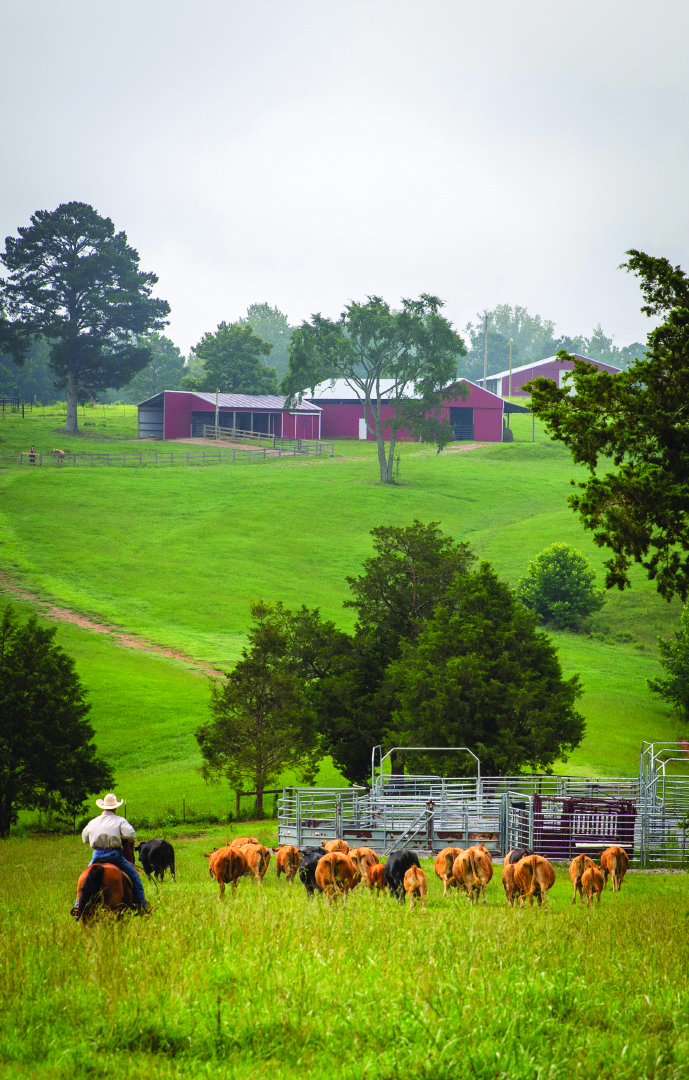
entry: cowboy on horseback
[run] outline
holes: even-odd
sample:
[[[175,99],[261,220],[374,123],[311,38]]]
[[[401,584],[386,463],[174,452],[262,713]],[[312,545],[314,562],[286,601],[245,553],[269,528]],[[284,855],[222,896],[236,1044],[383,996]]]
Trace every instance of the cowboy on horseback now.
[[[93,851],[89,866],[99,862],[116,865],[130,879],[134,892],[135,902],[141,913],[147,913],[152,909],[146,900],[141,880],[133,864],[126,859],[122,852],[123,841],[136,840],[136,834],[134,828],[124,817],[117,815],[116,810],[123,804],[124,800],[118,801],[114,793],[109,793],[102,799],[96,800],[97,805],[104,810],[102,814],[88,822],[82,832],[82,842],[90,844]]]

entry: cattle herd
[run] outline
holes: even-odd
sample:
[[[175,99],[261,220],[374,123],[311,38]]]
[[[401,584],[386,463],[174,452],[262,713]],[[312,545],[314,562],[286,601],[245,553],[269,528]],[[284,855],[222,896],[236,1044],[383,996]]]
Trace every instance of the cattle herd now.
[[[392,853],[383,865],[371,847],[351,848],[344,840],[333,840],[316,847],[297,848],[286,844],[270,850],[253,837],[240,837],[203,856],[209,859],[209,876],[218,883],[220,899],[228,883],[234,891],[240,878],[250,874],[261,884],[274,853],[278,879],[283,873],[290,884],[298,875],[310,897],[316,892],[325,893],[329,907],[341,896],[346,905],[347,894],[360,883],[378,894],[387,891],[403,902],[408,895],[412,911],[418,899],[424,914],[426,910],[427,879],[416,852],[408,849]],[[443,898],[452,888],[465,893],[470,903],[486,902],[486,888],[493,876],[493,860],[483,843],[464,849],[448,846],[435,857],[434,871],[443,884]],[[510,850],[503,861],[502,882],[507,900],[512,907],[517,900],[524,908],[527,898],[531,907],[535,897],[539,905],[547,906],[547,895],[555,880],[555,870],[549,860],[526,848]],[[572,903],[576,903],[577,894],[589,907],[595,895],[599,904],[607,879],[611,878],[613,891],[619,891],[630,861],[623,848],[613,845],[601,853],[600,867],[584,853],[571,860],[569,871],[574,890]],[[168,842],[153,842],[165,844],[168,850],[158,851],[170,860],[174,877],[174,854]],[[141,853],[143,868],[151,876]]]

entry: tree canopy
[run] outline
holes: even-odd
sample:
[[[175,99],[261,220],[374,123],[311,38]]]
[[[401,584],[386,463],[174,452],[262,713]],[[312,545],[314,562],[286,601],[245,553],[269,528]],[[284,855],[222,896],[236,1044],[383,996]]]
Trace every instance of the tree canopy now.
[[[313,782],[321,752],[315,728],[315,718],[306,694],[303,680],[289,670],[285,660],[288,642],[283,621],[269,605],[257,602],[250,610],[254,621],[249,633],[249,648],[242,649],[242,658],[228,674],[225,682],[214,681],[211,685],[211,720],[201,725],[195,733],[203,758],[202,773],[206,779],[218,781],[223,775],[235,789],[240,789],[247,780],[255,787],[257,812],[263,812],[263,791],[286,769],[293,769],[307,782]]]
[[[606,599],[605,591],[595,586],[596,573],[583,554],[570,545],[561,542],[553,544],[538,555],[530,564],[525,575],[518,583],[517,594],[522,602],[546,622],[552,621],[559,628],[578,630],[586,619],[604,606]]]
[[[241,324],[251,326],[254,332],[265,341],[271,343],[273,347],[270,356],[271,364],[275,369],[278,379],[282,378],[287,371],[289,359],[288,350],[293,330],[286,315],[276,307],[272,307],[266,302],[249,304],[246,317],[237,321]]]
[[[590,474],[568,501],[598,545],[610,549],[613,555],[605,562],[607,587],[629,588],[629,570],[634,561],[642,566],[660,594],[669,600],[676,594],[686,601],[689,583],[689,280],[679,266],[673,267],[668,260],[631,249],[625,268],[638,276],[646,302],[641,310],[650,316],[664,316],[662,324],[649,333],[646,356],[632,363],[627,370],[614,376],[560,351],[560,358],[574,360],[574,371],[561,388],[551,380],[538,378],[529,383],[532,411],[543,420],[551,436],[569,447],[574,461],[587,467]],[[599,462],[606,471],[599,475]]]
[[[0,305],[7,316],[0,320],[0,351],[11,354],[18,365],[23,364],[37,335],[43,335],[50,344],[49,365],[58,386],[65,389],[67,404],[67,432],[77,432],[77,406],[80,386],[95,390],[124,386],[150,361],[149,347],[139,339],[149,331],[162,329],[170,309],[166,301],[151,296],[158,277],[139,270],[139,254],[128,244],[125,232],[116,233],[113,223],[83,202],[61,204],[55,211],[37,211],[31,218],[31,226],[18,228],[19,238],[6,237],[6,248],[0,259],[11,274],[0,281]]]
[[[216,333],[206,333],[193,350],[195,360],[203,365],[203,374],[199,376],[187,375],[182,381],[182,386],[188,389],[209,392],[256,394],[277,394],[278,387],[275,369],[264,364],[261,358],[270,355],[273,345],[254,333],[251,326],[240,322],[229,324],[223,321],[219,324]]]
[[[87,719],[91,706],[85,701],[85,692],[75,671],[74,661],[54,641],[56,628],[42,629],[34,615],[22,626],[9,604],[4,610],[0,624],[0,837],[7,837],[20,809],[42,809],[72,817],[80,811],[87,796],[113,784],[113,774],[106,762],[97,757],[92,740],[94,732]]]
[[[547,635],[537,630],[536,617],[522,605],[486,562],[475,572],[457,577],[448,594],[448,603],[441,603],[416,640],[403,643],[401,659],[392,666],[389,677],[397,695],[398,707],[394,715],[395,738],[398,745],[468,747],[481,759],[482,770],[494,775],[515,773],[523,767],[546,768],[580,744],[586,723],[573,705],[581,693],[578,676],[564,680],[555,649]],[[406,760],[412,770],[458,776],[473,770],[474,764],[466,755],[454,753],[426,755],[407,751]]]
[[[417,300],[403,300],[401,310],[393,310],[381,297],[370,296],[366,303],[349,303],[337,321],[330,320],[318,314],[294,330],[289,349],[289,368],[282,384],[286,394],[294,397],[326,380],[344,379],[363,406],[368,431],[376,436],[381,481],[392,484],[396,438],[402,429],[443,446],[451,437],[449,424],[442,421],[441,410],[444,402],[458,396],[468,397],[468,387],[456,382],[457,358],[467,352],[462,339],[440,313],[442,302],[436,297],[424,294]],[[390,419],[382,416],[387,407],[392,411]],[[386,450],[386,430],[390,436]]]
[[[133,378],[126,388],[125,399],[134,402],[139,402],[166,390],[176,390],[180,388],[181,380],[184,374],[185,359],[179,348],[168,338],[161,334],[155,332],[140,340],[150,348],[150,358],[148,364]]]
[[[648,680],[649,688],[673,706],[685,722],[689,714],[689,607],[685,605],[681,617],[679,630],[675,632],[675,642],[658,637],[658,646],[660,654],[660,663],[667,677]]]

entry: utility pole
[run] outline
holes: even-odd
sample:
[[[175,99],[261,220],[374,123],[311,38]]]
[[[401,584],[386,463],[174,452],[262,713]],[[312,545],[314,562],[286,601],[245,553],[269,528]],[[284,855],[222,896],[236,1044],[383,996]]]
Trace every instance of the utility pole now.
[[[511,398],[512,394],[512,352],[513,340],[514,339],[510,338],[509,359],[509,376],[508,393],[508,397]]]
[[[487,312],[484,316],[484,364],[483,387],[486,390],[487,374],[487,354],[488,350],[487,343],[488,316]]]
[[[219,437],[219,432],[218,428],[219,424],[219,389],[216,389],[215,417],[215,433],[216,441]]]

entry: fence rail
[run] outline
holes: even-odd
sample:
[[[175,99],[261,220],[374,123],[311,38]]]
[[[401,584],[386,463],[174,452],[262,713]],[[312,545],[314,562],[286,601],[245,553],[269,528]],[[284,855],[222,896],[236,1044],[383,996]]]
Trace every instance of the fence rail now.
[[[292,447],[266,447],[202,449],[186,451],[134,451],[89,453],[79,452],[60,455],[23,451],[0,451],[0,463],[15,464],[22,466],[47,467],[83,466],[154,467],[177,465],[213,465],[240,462],[254,462],[262,460],[317,456],[334,456],[334,443],[303,444],[299,446],[296,442]]]
[[[269,448],[291,448],[295,446],[306,453],[320,452],[317,448],[323,447],[327,453],[334,449],[334,444],[311,439],[293,438],[288,438],[264,432],[255,432],[237,428],[227,428],[204,424],[202,426],[204,438],[216,440],[224,439],[228,441],[255,442],[257,446],[265,446]]]

